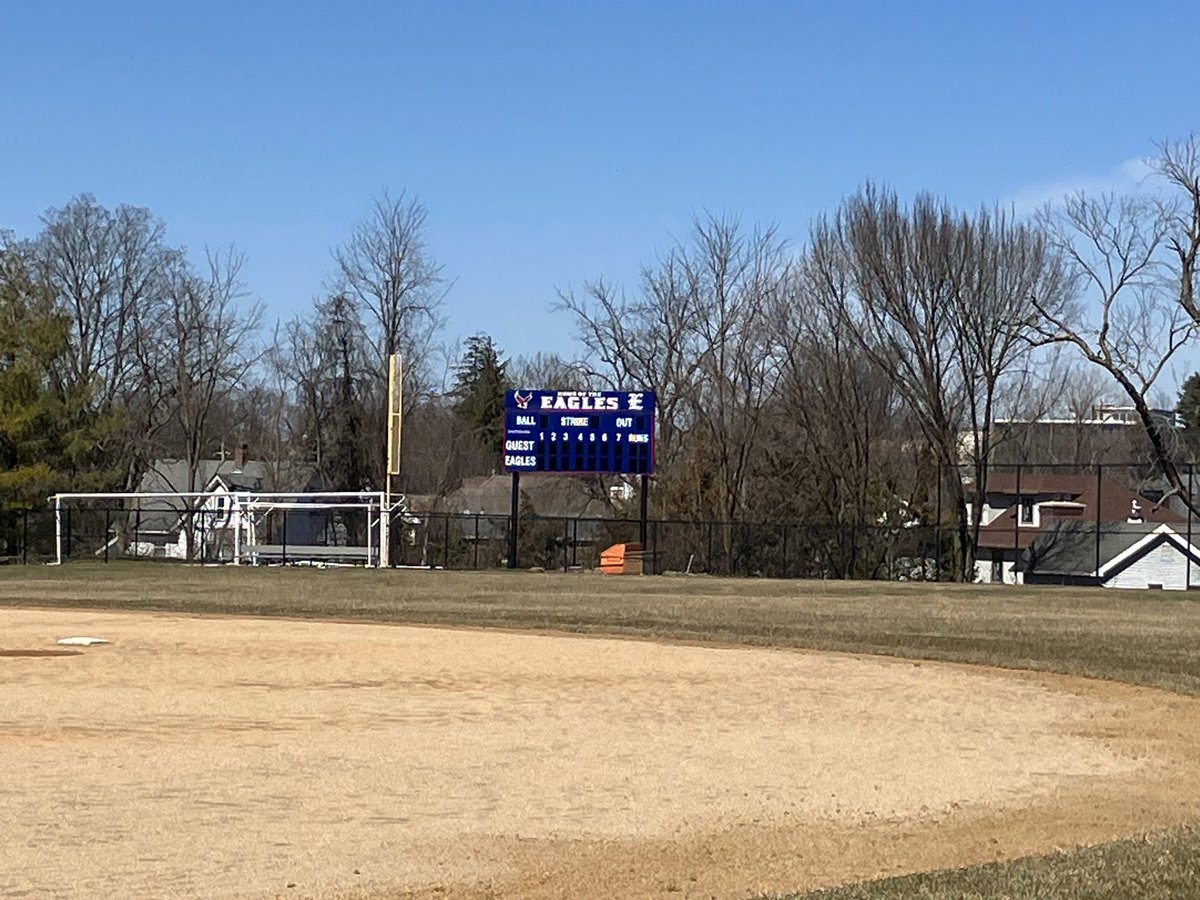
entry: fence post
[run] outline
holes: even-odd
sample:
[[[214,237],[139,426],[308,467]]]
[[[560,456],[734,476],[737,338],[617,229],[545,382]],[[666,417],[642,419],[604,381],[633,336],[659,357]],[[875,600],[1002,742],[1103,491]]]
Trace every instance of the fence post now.
[[[478,558],[479,536],[479,516],[477,513],[474,517],[474,531],[473,554],[473,570],[478,570]]]
[[[22,564],[28,564],[28,524],[29,508],[22,509],[23,516],[22,533]]]
[[[1024,509],[1024,500],[1021,493],[1022,468],[1019,462],[1016,469],[1017,516],[1014,524],[1013,547],[1013,576],[1015,585],[1017,577],[1017,561],[1020,555],[1019,544],[1019,531]],[[1001,563],[1001,582],[1004,583],[1003,566]]]
[[[105,525],[103,537],[104,543],[104,563],[108,565],[109,559],[109,535],[111,524],[111,512],[106,506],[105,511]]]
[[[707,546],[705,562],[706,572],[712,573],[713,535],[713,521],[708,522],[707,537]]]
[[[571,566],[578,566],[577,556],[578,542],[578,518],[573,518],[572,523]]]
[[[942,482],[943,476],[942,463],[938,462],[937,467],[935,537],[935,580],[940,582],[941,578],[942,542]],[[922,580],[924,580],[926,569],[922,558]]]
[[[1095,570],[1098,584],[1099,580],[1099,572],[1101,564],[1101,502],[1103,463],[1097,463],[1096,502],[1096,512],[1095,516],[1096,522],[1095,559]]]
[[[647,536],[648,494],[648,487],[647,476],[644,474],[639,474],[640,495],[639,502],[639,542],[642,546],[644,552],[646,548]]]
[[[444,519],[444,536],[443,559],[443,570],[449,570],[449,525],[450,517],[448,512]]]

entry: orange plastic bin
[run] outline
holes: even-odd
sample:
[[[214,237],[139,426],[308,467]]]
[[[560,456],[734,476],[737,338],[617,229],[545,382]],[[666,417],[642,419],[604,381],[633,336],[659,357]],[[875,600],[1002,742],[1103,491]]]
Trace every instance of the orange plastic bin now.
[[[605,574],[643,574],[643,565],[644,547],[640,542],[616,543],[600,553],[600,571]]]

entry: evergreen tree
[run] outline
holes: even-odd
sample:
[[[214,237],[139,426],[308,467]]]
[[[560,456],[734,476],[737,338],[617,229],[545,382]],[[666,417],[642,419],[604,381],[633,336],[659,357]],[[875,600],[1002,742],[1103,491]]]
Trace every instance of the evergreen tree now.
[[[0,506],[41,505],[49,493],[80,484],[80,476],[95,444],[95,423],[86,412],[86,397],[75,396],[84,386],[72,390],[63,386],[63,375],[70,357],[69,318],[56,307],[52,289],[36,277],[29,248],[0,236]]]
[[[1176,410],[1182,420],[1185,427],[1190,430],[1200,428],[1200,371],[1188,377],[1182,385]]]
[[[504,430],[504,395],[509,386],[506,370],[507,362],[491,337],[484,334],[477,334],[466,339],[462,358],[455,370],[455,383],[451,393],[456,414],[467,423],[489,450],[498,454],[502,446]]]

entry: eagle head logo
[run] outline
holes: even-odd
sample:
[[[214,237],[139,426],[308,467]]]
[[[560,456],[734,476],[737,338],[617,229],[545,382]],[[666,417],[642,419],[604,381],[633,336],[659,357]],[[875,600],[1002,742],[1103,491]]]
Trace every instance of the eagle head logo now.
[[[523,410],[528,408],[528,404],[533,398],[533,392],[528,392],[523,394],[519,391],[514,392],[514,400],[518,408]]]

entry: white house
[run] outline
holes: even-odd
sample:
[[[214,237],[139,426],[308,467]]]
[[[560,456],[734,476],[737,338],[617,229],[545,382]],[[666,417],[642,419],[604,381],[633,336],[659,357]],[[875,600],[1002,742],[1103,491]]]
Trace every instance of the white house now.
[[[1019,562],[1024,552],[1043,532],[1067,524],[1090,524],[1106,531],[1123,524],[1168,524],[1181,531],[1186,519],[1166,506],[1157,504],[1113,479],[1091,474],[1059,473],[1045,474],[1008,471],[989,475],[985,491],[972,494],[967,514],[980,516],[979,539],[976,556],[976,582],[1019,584],[1025,579]]]
[[[129,555],[187,559],[190,539],[193,560],[226,561],[233,559],[236,549],[284,542],[297,549],[345,544],[344,536],[336,528],[336,516],[326,509],[289,509],[273,521],[261,512],[251,513],[234,502],[233,494],[252,495],[279,488],[280,481],[292,489],[307,482],[309,490],[313,490],[311,467],[244,459],[240,452],[230,459],[201,460],[193,481],[184,460],[156,460],[139,483],[139,493],[158,495],[189,491],[189,483],[207,495],[201,498],[152,496],[131,501],[127,523],[121,535],[112,539],[127,541]]]
[[[1200,550],[1171,525],[1147,523],[1118,523],[1097,527],[1095,523],[1071,522],[1044,529],[1022,555],[1020,565],[1025,583],[1088,584],[1119,588],[1183,590],[1200,585]]]

